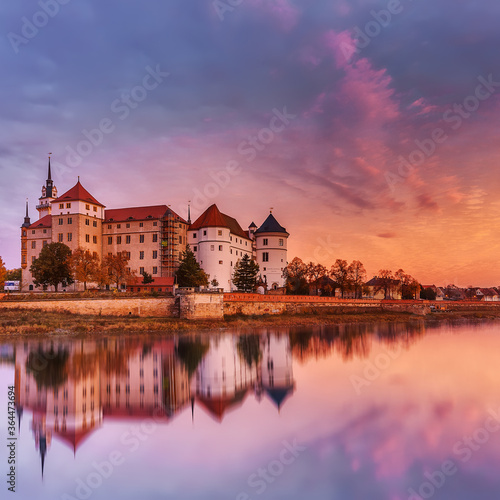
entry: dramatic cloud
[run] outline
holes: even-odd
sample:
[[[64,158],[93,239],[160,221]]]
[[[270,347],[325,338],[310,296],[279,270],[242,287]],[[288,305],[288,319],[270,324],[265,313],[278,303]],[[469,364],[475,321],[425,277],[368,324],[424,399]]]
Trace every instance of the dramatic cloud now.
[[[290,232],[290,259],[297,255],[315,261],[326,241],[336,241],[327,254],[333,258],[360,259],[373,274],[380,268],[403,268],[423,281],[498,284],[500,273],[490,271],[500,244],[493,226],[498,220],[497,133],[500,122],[500,76],[497,50],[500,40],[497,24],[500,5],[492,0],[465,6],[449,0],[436,3],[401,0],[398,13],[387,13],[388,2],[379,0],[246,0],[221,12],[211,0],[151,0],[145,7],[132,2],[55,2],[47,14],[37,2],[10,3],[0,6],[0,55],[2,62],[0,129],[3,139],[0,149],[0,205],[3,215],[0,225],[0,253],[10,268],[20,265],[19,232],[26,196],[30,199],[31,218],[45,175],[47,152],[53,152],[55,182],[60,192],[70,188],[79,174],[86,188],[109,207],[167,202],[184,216],[189,199],[196,214],[214,201],[244,225],[264,220],[270,206]],[[238,162],[239,168],[228,173],[228,162]]]

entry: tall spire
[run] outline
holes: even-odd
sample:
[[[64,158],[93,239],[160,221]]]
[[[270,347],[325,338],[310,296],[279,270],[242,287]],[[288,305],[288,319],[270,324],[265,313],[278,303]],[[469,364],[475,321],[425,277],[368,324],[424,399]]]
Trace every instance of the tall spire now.
[[[190,200],[188,203],[188,218],[187,223],[190,224],[191,224],[190,206]]]
[[[23,227],[29,227],[31,224],[29,215],[28,210],[28,199],[26,199],[26,212],[24,220]]]
[[[51,164],[50,162],[51,156],[49,156],[53,153],[49,153],[48,162],[48,176],[47,180],[52,180],[51,175]]]

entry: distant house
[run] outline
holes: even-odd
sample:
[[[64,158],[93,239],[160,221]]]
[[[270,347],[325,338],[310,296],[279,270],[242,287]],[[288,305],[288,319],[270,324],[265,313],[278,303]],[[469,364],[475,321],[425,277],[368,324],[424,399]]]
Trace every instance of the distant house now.
[[[500,301],[500,297],[496,290],[492,288],[478,288],[476,291],[476,295],[479,300],[486,302],[493,302]]]
[[[400,300],[402,297],[401,288],[401,284],[399,280],[392,279],[385,283],[386,280],[376,276],[368,281],[365,286],[366,290],[364,294],[364,298],[369,298],[382,300],[386,298],[385,288],[387,288],[387,298]]]

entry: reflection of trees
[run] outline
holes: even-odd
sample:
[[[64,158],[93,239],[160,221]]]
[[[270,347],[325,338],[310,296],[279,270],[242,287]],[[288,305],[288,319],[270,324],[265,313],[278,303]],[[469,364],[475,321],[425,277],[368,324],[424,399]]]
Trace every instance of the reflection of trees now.
[[[329,356],[336,350],[344,360],[351,360],[356,358],[365,359],[370,355],[372,339],[377,340],[389,349],[396,349],[400,346],[408,347],[425,334],[426,327],[424,322],[406,323],[382,323],[331,325],[311,328],[290,330],[289,335],[293,356],[303,362],[312,357],[316,358]]]
[[[193,338],[191,337],[181,337],[178,342],[176,348],[176,355],[183,364],[188,372],[189,379],[190,378],[209,349],[209,343],[198,337]]]
[[[30,351],[27,358],[26,365],[26,371],[34,377],[38,389],[56,389],[65,384],[68,377],[68,361],[69,355],[68,350],[58,346],[56,351],[52,344],[49,349],[45,349],[40,345],[38,349]]]
[[[254,363],[257,366],[262,358],[262,351],[260,345],[260,336],[256,334],[252,334],[250,335],[240,335],[238,339],[237,348],[239,356],[246,362],[250,368]]]

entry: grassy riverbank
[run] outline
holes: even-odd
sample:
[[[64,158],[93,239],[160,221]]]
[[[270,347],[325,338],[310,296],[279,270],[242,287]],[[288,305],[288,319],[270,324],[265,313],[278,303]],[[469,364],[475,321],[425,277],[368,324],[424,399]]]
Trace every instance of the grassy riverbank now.
[[[127,333],[155,332],[173,333],[206,330],[223,330],[268,327],[310,326],[332,324],[382,322],[402,322],[427,320],[431,322],[466,319],[493,319],[500,318],[500,311],[479,312],[475,311],[458,311],[433,313],[424,317],[408,313],[373,311],[368,313],[358,312],[337,314],[330,312],[325,312],[296,315],[274,315],[254,317],[242,316],[228,317],[224,321],[210,320],[191,321],[168,318],[123,317],[79,315],[61,312],[45,312],[34,310],[9,310],[1,311],[0,320],[0,336],[35,335],[62,335],[89,334],[93,335]]]

